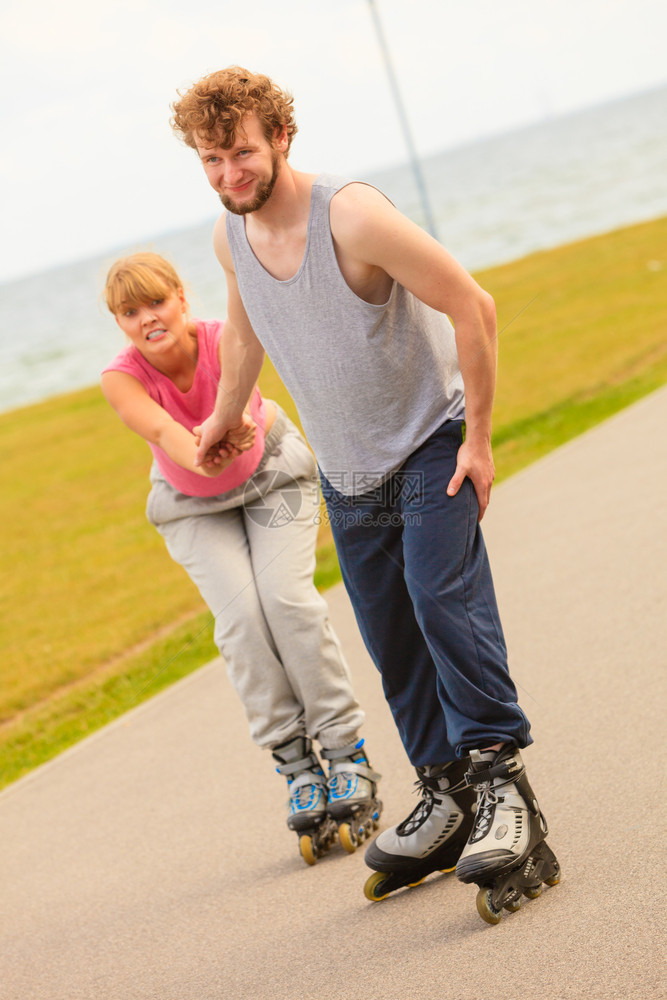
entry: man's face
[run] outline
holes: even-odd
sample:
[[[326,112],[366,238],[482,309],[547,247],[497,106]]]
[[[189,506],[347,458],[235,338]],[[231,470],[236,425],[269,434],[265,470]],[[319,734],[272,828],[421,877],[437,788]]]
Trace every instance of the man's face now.
[[[225,208],[234,213],[241,215],[258,211],[269,200],[284,160],[280,137],[273,145],[267,141],[260,123],[254,115],[249,115],[244,120],[232,147],[226,150],[219,146],[209,146],[202,140],[197,139],[197,149],[210,184],[219,196]]]

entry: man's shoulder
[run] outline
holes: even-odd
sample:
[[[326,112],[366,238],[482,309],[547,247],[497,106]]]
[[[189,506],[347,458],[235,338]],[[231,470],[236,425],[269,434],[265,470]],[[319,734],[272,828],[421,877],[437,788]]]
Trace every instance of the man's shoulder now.
[[[221,214],[215,222],[213,229],[213,235],[214,241],[221,238],[227,239],[226,229],[227,211],[223,210]]]
[[[223,211],[219,218],[215,222],[213,230],[213,244],[214,250],[219,261],[223,267],[232,267],[232,259],[227,232],[227,212]]]
[[[362,235],[376,222],[381,222],[388,212],[396,211],[390,200],[377,188],[363,181],[350,181],[334,193],[331,199],[330,208],[330,224],[335,238],[342,242]]]
[[[334,193],[332,197],[332,203],[335,202],[339,206],[347,207],[352,206],[367,206],[371,209],[376,206],[384,207],[392,204],[388,197],[379,189],[368,182],[352,179],[344,182]]]

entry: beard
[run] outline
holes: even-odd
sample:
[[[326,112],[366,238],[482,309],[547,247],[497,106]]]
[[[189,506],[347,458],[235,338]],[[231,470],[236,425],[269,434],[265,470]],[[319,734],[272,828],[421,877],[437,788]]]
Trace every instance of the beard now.
[[[239,204],[231,199],[228,195],[220,194],[220,199],[224,207],[229,211],[238,215],[243,215],[255,212],[262,208],[272,194],[279,173],[281,162],[281,154],[273,150],[272,157],[272,175],[268,181],[259,181],[257,186],[255,195],[253,199]]]

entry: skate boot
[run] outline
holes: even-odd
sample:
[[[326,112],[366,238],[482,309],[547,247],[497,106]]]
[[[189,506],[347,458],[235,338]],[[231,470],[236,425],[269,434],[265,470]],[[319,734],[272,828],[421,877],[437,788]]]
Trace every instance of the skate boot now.
[[[402,823],[381,833],[368,848],[365,855],[365,863],[376,872],[365,882],[364,895],[371,901],[381,900],[391,892],[402,887],[417,885],[434,871],[448,872],[454,869],[472,827],[475,795],[465,782],[466,763],[462,760],[448,763],[417,768],[417,784],[422,800]]]
[[[543,882],[550,886],[560,881],[560,869],[555,856],[546,843],[547,825],[528,780],[519,750],[510,744],[497,751],[470,751],[470,770],[465,779],[477,792],[477,809],[473,829],[456,867],[457,878],[465,883],[478,884],[477,908],[480,915],[486,922],[494,924],[500,921],[503,908],[511,912],[519,909],[522,897],[535,898],[541,894]]]
[[[336,825],[327,814],[327,794],[325,774],[308,737],[296,737],[286,743],[274,748],[272,755],[279,765],[275,770],[287,778],[289,793],[287,826],[298,833],[300,853],[307,864],[314,865],[318,859],[334,842],[336,834]]]
[[[337,825],[340,843],[348,853],[353,853],[362,841],[369,837],[373,830],[377,829],[383,804],[377,797],[377,783],[382,776],[372,769],[363,747],[363,739],[339,749],[322,749],[322,757],[329,761],[330,767],[327,785],[328,797],[328,814]]]

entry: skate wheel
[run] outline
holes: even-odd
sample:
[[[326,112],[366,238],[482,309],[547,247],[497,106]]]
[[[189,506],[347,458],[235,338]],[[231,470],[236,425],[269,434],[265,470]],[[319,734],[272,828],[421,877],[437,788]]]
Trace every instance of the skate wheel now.
[[[515,900],[513,900],[504,904],[504,909],[508,912],[515,912],[519,910],[521,906],[521,896]]]
[[[302,835],[299,839],[299,850],[304,861],[310,866],[316,865],[317,860],[317,856],[314,849],[312,836],[308,835]]]
[[[478,913],[485,922],[494,925],[499,923],[502,915],[501,911],[496,910],[492,903],[492,890],[487,887],[482,887],[477,894],[476,903]]]
[[[356,833],[352,828],[349,823],[342,823],[338,829],[339,842],[346,852],[350,853],[354,853],[358,847],[359,841]]]
[[[541,895],[542,891],[542,885],[532,888],[528,888],[523,890],[523,894],[529,899],[536,899]]]
[[[552,876],[545,880],[546,885],[551,887],[556,885],[560,882],[561,878],[561,871],[560,867],[556,861],[556,870]]]
[[[389,873],[375,872],[366,881],[364,887],[364,894],[367,899],[374,902],[384,899],[389,893],[382,893],[382,888],[389,878]]]

